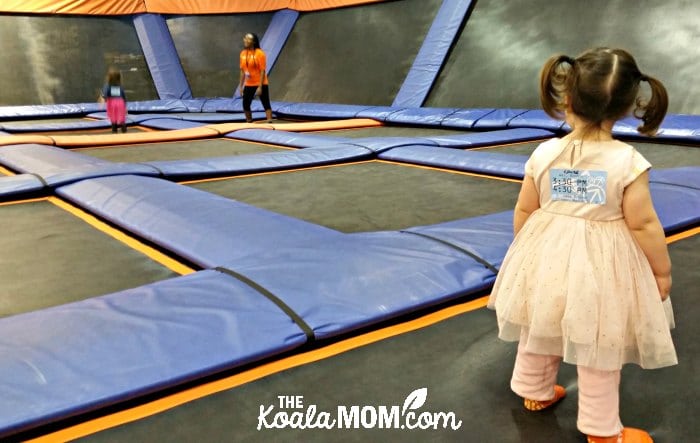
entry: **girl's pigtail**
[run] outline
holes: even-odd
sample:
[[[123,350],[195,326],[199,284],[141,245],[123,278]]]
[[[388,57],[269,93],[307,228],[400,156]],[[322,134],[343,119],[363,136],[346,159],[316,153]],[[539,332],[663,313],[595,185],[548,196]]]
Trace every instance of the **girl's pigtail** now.
[[[665,87],[660,81],[653,77],[642,75],[640,80],[648,82],[651,88],[651,97],[648,103],[637,97],[634,113],[635,117],[641,119],[643,124],[638,127],[638,131],[642,134],[649,136],[655,135],[665,116],[668,108],[668,95]]]
[[[540,75],[540,100],[544,111],[553,118],[561,120],[564,116],[565,107],[563,98],[566,93],[566,81],[571,69],[566,69],[561,66],[563,63],[567,63],[573,67],[576,61],[567,55],[553,55],[547,60],[542,69]]]

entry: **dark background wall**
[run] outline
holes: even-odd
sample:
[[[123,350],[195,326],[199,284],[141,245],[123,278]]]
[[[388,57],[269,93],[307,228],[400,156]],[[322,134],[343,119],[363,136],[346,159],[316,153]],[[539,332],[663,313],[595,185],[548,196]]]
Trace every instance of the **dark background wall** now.
[[[597,46],[614,46],[626,48],[635,56],[643,72],[657,77],[665,83],[671,97],[670,111],[674,113],[700,114],[700,100],[695,92],[700,66],[699,52],[700,28],[696,22],[700,14],[700,2],[693,0],[658,1],[654,0],[590,0],[586,1],[514,0],[478,0],[425,105],[468,108],[485,107],[539,108],[538,83],[539,69],[550,55],[561,52],[574,56],[587,48]]]

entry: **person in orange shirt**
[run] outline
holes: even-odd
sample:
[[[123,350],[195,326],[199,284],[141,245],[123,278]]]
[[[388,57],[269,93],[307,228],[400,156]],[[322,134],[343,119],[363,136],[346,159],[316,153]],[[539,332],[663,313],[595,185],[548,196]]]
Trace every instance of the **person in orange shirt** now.
[[[248,33],[243,37],[244,48],[240,54],[240,74],[239,87],[241,95],[243,98],[243,107],[247,123],[252,121],[251,103],[255,95],[259,97],[265,111],[268,124],[272,119],[272,113],[269,96],[268,80],[266,66],[266,54],[260,47],[259,40],[256,34]]]

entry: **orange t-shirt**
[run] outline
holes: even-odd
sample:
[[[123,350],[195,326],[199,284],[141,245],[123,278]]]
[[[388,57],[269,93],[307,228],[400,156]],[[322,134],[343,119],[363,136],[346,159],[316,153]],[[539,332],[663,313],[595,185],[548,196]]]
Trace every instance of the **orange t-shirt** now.
[[[245,49],[240,52],[240,68],[243,72],[245,77],[245,86],[259,86],[261,83],[261,75],[262,71],[266,70],[266,56],[263,50],[259,49],[251,50]],[[266,77],[264,84],[269,84]]]

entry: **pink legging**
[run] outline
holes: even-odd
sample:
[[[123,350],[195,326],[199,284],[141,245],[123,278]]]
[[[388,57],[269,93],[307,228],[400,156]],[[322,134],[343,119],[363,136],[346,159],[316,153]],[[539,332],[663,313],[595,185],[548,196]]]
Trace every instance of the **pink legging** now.
[[[106,109],[109,121],[113,124],[121,125],[125,123],[126,115],[126,107],[125,100],[120,97],[110,97],[106,99]]]
[[[579,395],[577,427],[582,433],[593,436],[610,436],[617,435],[623,427],[619,417],[619,395],[620,371],[606,371],[577,366]],[[510,387],[515,393],[524,398],[542,401],[551,400],[554,396],[554,386],[561,361],[561,357],[535,354],[525,351],[522,342],[519,346]]]

